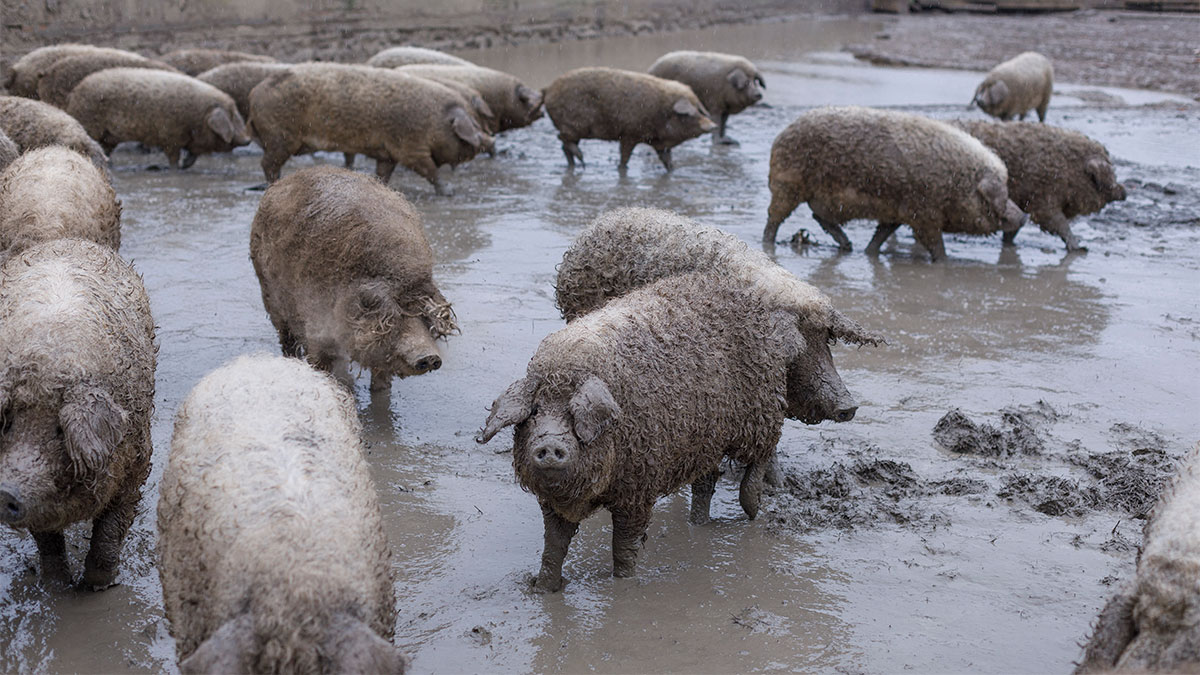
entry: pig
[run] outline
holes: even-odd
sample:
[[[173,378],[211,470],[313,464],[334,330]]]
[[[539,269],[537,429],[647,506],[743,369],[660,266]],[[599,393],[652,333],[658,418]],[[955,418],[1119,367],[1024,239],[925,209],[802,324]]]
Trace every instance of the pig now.
[[[178,73],[179,71],[164,63],[152,60],[133,53],[109,54],[85,54],[65,57],[58,60],[44,72],[38,83],[38,99],[65,110],[71,92],[76,85],[92,73],[111,68],[144,68]]]
[[[429,64],[462,65],[471,66],[476,65],[469,61],[440,51],[425,48],[405,46],[384,49],[367,60],[366,65],[383,68],[393,68],[406,65],[417,64]]]
[[[787,402],[789,365],[803,352],[805,340],[792,313],[772,309],[723,274],[696,272],[667,277],[634,290],[573,321],[541,342],[525,373],[494,401],[488,419],[475,440],[484,444],[505,427],[515,425],[512,458],[518,483],[537,497],[544,517],[545,546],[534,588],[552,593],[562,587],[562,566],[570,541],[582,520],[602,506],[613,514],[613,576],[631,577],[656,499],[688,484],[711,479],[725,455],[747,464],[738,499],[750,519],[757,515],[765,468],[779,439]]]
[[[620,208],[598,216],[571,244],[558,267],[555,301],[565,319],[572,322],[608,301],[661,278],[694,271],[715,271],[760,298],[769,308],[790,312],[806,344],[798,359],[789,366],[786,416],[813,425],[823,421],[846,422],[854,418],[857,407],[835,368],[829,344],[839,341],[855,346],[884,344],[883,337],[869,332],[834,308],[829,297],[818,289],[796,278],[761,252],[749,250],[738,238],[663,209]],[[709,492],[693,495],[693,523],[707,522],[711,483],[700,486]],[[778,466],[774,460],[767,467],[767,481],[778,485]]]
[[[452,309],[431,278],[433,258],[417,211],[401,196],[371,177],[334,167],[314,167],[301,170],[267,188],[251,226],[250,256],[260,282],[264,306],[278,333],[284,356],[304,356],[316,366],[328,372],[353,360],[371,371],[371,390],[378,393],[390,389],[392,376],[406,377],[436,371],[443,363],[434,340],[458,331]]]
[[[716,118],[717,126],[713,133],[713,141],[720,144],[737,145],[737,141],[726,135],[726,126],[729,116],[740,112],[762,99],[766,85],[757,68],[744,57],[716,52],[698,51],[675,51],[664,55],[655,61],[648,70],[651,75],[681,82],[691,87],[710,114]]]
[[[262,165],[267,182],[278,181],[283,164],[293,155],[324,149],[375,158],[377,176],[386,184],[398,163],[426,178],[440,195],[448,193],[436,174],[442,164],[457,165],[494,146],[493,138],[482,130],[469,113],[470,104],[447,87],[431,81],[381,68],[323,63],[298,64],[263,81],[250,92],[251,128],[264,149]]]
[[[399,72],[427,78],[444,83],[457,83],[467,86],[479,94],[495,117],[495,126],[488,131],[493,134],[528,126],[541,117],[542,95],[530,88],[514,76],[497,70],[471,65],[420,64],[397,68]]]
[[[902,224],[910,225],[916,239],[936,262],[945,257],[942,232],[988,235],[998,231],[1017,231],[1026,217],[1008,196],[1008,171],[998,156],[973,137],[949,124],[902,112],[848,106],[819,108],[805,113],[778,135],[771,149],[769,181],[771,200],[762,242],[772,245],[779,226],[801,202],[807,202],[817,223],[836,240],[844,252],[853,248],[840,225],[854,219],[875,219],[879,224],[865,252],[877,256],[882,243]]]
[[[37,99],[39,80],[51,66],[60,59],[78,55],[113,55],[138,56],[134,53],[124,50],[72,43],[65,43],[38,48],[24,55],[13,64],[4,86],[11,95],[33,99]]]
[[[404,673],[408,661],[391,643],[396,614],[390,556],[352,397],[331,378],[294,359],[259,354],[240,357],[203,377],[179,408],[158,502],[158,567],[166,613],[182,673]]]
[[[120,204],[104,173],[80,154],[61,146],[50,146],[26,152],[0,175],[0,262],[41,241],[63,238],[87,239],[117,250],[120,244]]]
[[[0,174],[19,156],[20,150],[14,141],[0,128]]]
[[[1170,487],[1162,493],[1144,527],[1144,542],[1138,555],[1136,573],[1104,607],[1086,647],[1084,657],[1074,673],[1126,672],[1135,673],[1163,672],[1168,673],[1197,672],[1200,668],[1200,627],[1195,618],[1200,602],[1200,533],[1196,526],[1196,515],[1200,508],[1200,444],[1196,444],[1184,459]]]
[[[583,156],[578,145],[579,140],[587,138],[620,141],[619,170],[626,170],[634,147],[641,142],[653,147],[667,171],[672,169],[671,148],[716,128],[697,96],[687,85],[646,74],[609,68],[596,67],[572,70],[557,79],[543,91],[545,109],[558,131],[569,168],[573,168],[577,158],[583,164]]]
[[[238,113],[233,99],[215,87],[185,75],[157,70],[114,68],[93,73],[78,84],[69,97],[67,112],[76,118],[108,153],[121,141],[135,141],[164,150],[172,169],[189,168],[199,155],[215,152],[227,152],[250,142],[243,119]]]
[[[219,65],[196,76],[200,81],[205,82],[223,91],[234,99],[238,111],[244,120],[249,120],[249,95],[255,86],[272,74],[286,70],[289,64],[251,61]]]
[[[246,62],[257,63],[275,63],[276,59],[271,57],[243,52],[200,48],[191,48],[172,51],[162,56],[159,60],[177,69],[187,75],[195,77],[201,73],[225,64]]]
[[[0,96],[0,126],[18,146],[22,152],[50,145],[59,145],[67,147],[83,155],[108,174],[109,162],[107,155],[101,147],[73,117],[58,108],[42,102],[17,96]]]
[[[1080,133],[1039,123],[1023,122],[1001,123],[973,120],[961,120],[953,123],[979,140],[1002,159],[1008,171],[1008,189],[1010,197],[1043,231],[1060,236],[1069,252],[1087,250],[1071,231],[1070,220],[1079,215],[1100,212],[1109,202],[1125,200],[1126,189],[1117,181],[1111,160],[1104,146]],[[1003,232],[1003,245],[1013,245],[1017,230]]]
[[[38,547],[43,578],[55,583],[69,582],[71,576],[62,529],[75,522],[92,521],[91,540],[80,585],[102,590],[116,579],[123,540],[131,524],[150,468],[151,448],[150,426],[154,404],[155,332],[147,295],[138,274],[110,248],[74,238],[42,242],[9,259],[0,270],[0,521],[15,529],[30,531]]]
[[[972,103],[989,115],[1006,122],[1015,115],[1024,120],[1030,109],[1036,109],[1040,123],[1044,121],[1053,88],[1053,70],[1050,61],[1043,55],[1033,51],[1023,53],[994,67],[976,89]]]

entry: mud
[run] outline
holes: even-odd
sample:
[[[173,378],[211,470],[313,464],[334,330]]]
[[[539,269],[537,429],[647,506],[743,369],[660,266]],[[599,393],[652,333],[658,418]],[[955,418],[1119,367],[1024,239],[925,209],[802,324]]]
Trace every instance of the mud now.
[[[730,119],[739,147],[713,147],[706,138],[676,148],[676,171],[666,175],[651,150],[639,147],[624,176],[616,172],[617,144],[584,141],[587,168],[569,172],[548,119],[499,137],[497,159],[481,158],[442,175],[457,195],[438,198],[420,177],[399,171],[390,184],[421,209],[436,259],[435,279],[455,309],[463,332],[445,341],[441,371],[394,383],[391,398],[371,398],[365,373],[354,384],[395,563],[399,614],[395,640],[413,659],[414,672],[625,672],[882,671],[1063,672],[1081,655],[1078,645],[1114,585],[1130,576],[1144,513],[1175,458],[1200,439],[1200,326],[1200,221],[1200,108],[1184,97],[1061,79],[1047,122],[1079,130],[1109,146],[1130,199],[1072,224],[1090,251],[1066,255],[1058,239],[1026,226],[1013,249],[1002,249],[997,238],[948,236],[946,261],[933,266],[903,227],[873,260],[860,253],[874,227],[852,222],[846,229],[858,251],[841,255],[801,206],[780,232],[808,228],[816,245],[772,250],[779,264],[830,294],[839,310],[889,338],[882,348],[832,348],[840,374],[861,405],[850,424],[785,424],[779,449],[786,485],[767,496],[758,521],[742,516],[732,467],[718,486],[710,526],[690,526],[686,490],[658,502],[634,579],[611,578],[610,519],[601,514],[584,522],[566,560],[564,593],[544,596],[526,590],[543,544],[537,502],[514,483],[505,435],[480,448],[472,441],[493,398],[521,374],[542,337],[563,325],[552,300],[556,265],[569,242],[600,210],[625,205],[660,206],[724,229],[757,247],[769,199],[766,162],[773,136],[811,105],[864,102],[946,118],[981,114],[963,110],[982,72],[872,67],[839,51],[842,45],[870,41],[881,21],[828,20],[727,27],[642,38],[624,38],[470,53],[540,86],[560,68],[591,63],[644,68],[667,49],[710,48],[746,53],[765,70],[767,103]],[[115,587],[98,595],[51,591],[36,581],[36,549],[28,537],[0,530],[0,667],[3,671],[170,672],[175,668],[154,565],[154,506],[176,407],[200,376],[240,353],[279,350],[247,255],[249,227],[261,194],[245,189],[263,181],[257,149],[201,158],[188,171],[146,171],[163,158],[121,148],[115,157],[114,184],[123,204],[122,252],[144,276],[159,330],[154,466]],[[953,453],[934,438],[933,428],[956,409],[984,448],[990,426],[1004,441],[1010,411],[1041,440],[1036,455],[1010,443],[995,455]],[[284,173],[312,164],[341,164],[339,154],[292,159]],[[68,535],[76,566],[86,549],[86,532],[76,527]]]

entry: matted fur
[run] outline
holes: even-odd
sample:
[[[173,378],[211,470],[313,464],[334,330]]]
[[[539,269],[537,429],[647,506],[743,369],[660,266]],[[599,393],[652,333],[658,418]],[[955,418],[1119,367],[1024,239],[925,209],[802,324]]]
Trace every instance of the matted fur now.
[[[199,48],[191,48],[172,51],[162,56],[159,60],[190,76],[196,76],[204,72],[225,64],[246,62],[259,63],[276,63],[273,57],[237,51],[222,50]]]
[[[1061,237],[1069,250],[1082,248],[1070,230],[1069,221],[1077,216],[1098,212],[1110,202],[1126,199],[1125,188],[1117,181],[1110,157],[1103,145],[1078,132],[1039,123],[1025,122],[1004,123],[973,120],[959,120],[952,123],[981,141],[998,155],[1007,166],[1009,196],[1042,230]]]
[[[765,88],[765,83],[756,66],[745,57],[717,52],[684,50],[667,53],[655,61],[647,71],[651,75],[684,83],[692,89],[718,125],[713,136],[718,139],[723,138],[728,117],[742,111],[762,98],[761,88]],[[740,76],[734,71],[742,71]]]
[[[65,57],[58,60],[45,71],[38,84],[38,96],[40,100],[60,108],[66,108],[70,93],[79,82],[92,73],[111,68],[143,68],[178,73],[179,71],[167,64],[132,53],[119,54],[84,54]]]
[[[186,150],[193,156],[217,152],[226,152],[250,142],[244,123],[232,98],[213,86],[182,74],[158,70],[126,68],[114,68],[93,73],[76,85],[69,98],[67,109],[102,146],[110,149],[122,141],[136,141],[164,150],[173,168],[177,166],[180,152]],[[229,121],[229,137],[225,138],[210,124],[210,115],[217,110],[222,111]]]
[[[248,617],[240,663],[245,672],[341,672],[343,666],[328,658],[342,616],[365,623],[382,639],[391,639],[396,614],[390,558],[380,512],[365,458],[360,426],[351,396],[332,379],[294,359],[260,355],[240,357],[202,378],[179,408],[158,507],[158,554],[166,614],[181,662],[228,622]]]
[[[1183,460],[1176,477],[1160,497],[1144,527],[1144,542],[1138,557],[1136,575],[1109,602],[1101,614],[1076,673],[1105,672],[1195,672],[1200,669],[1200,446],[1199,442]]]
[[[0,126],[18,146],[22,152],[51,145],[65,146],[85,156],[107,173],[109,164],[107,154],[75,118],[54,106],[38,101],[17,96],[0,96]]]
[[[495,133],[528,126],[541,117],[542,95],[529,87],[516,77],[501,71],[474,65],[416,64],[399,68],[400,72],[441,81],[455,82],[468,86],[480,95],[495,116]]]
[[[432,279],[433,256],[416,209],[402,196],[368,176],[333,167],[305,168],[274,184],[264,195],[251,227],[250,254],[262,288],[264,305],[279,333],[285,353],[305,354],[313,362],[329,368],[338,360],[353,360],[383,376],[417,374],[406,364],[404,345],[409,338],[436,355],[432,340],[458,331],[452,310]],[[424,334],[406,336],[405,320],[418,317]],[[364,307],[358,298],[365,288],[375,301]]]
[[[4,131],[3,128],[0,128],[0,173],[18,157],[20,153],[20,149]]]
[[[839,225],[854,219],[868,219],[886,223],[910,225],[918,241],[937,259],[943,254],[942,231],[984,235],[1019,226],[1023,215],[1007,196],[1007,170],[999,157],[967,133],[948,124],[909,113],[849,106],[819,108],[803,114],[776,137],[771,150],[769,185],[772,196],[763,241],[773,242],[779,226],[800,203],[807,202],[818,222],[848,250],[849,242]],[[988,195],[981,190],[985,184],[994,190]]]
[[[1025,52],[994,67],[977,88],[972,102],[987,114],[1005,121],[1017,115],[1022,121],[1030,110],[1036,110],[1040,122],[1044,120],[1053,89],[1053,69],[1049,59],[1036,52]],[[1003,82],[1002,88],[995,86]]]
[[[451,89],[435,82],[383,68],[323,63],[298,64],[268,77],[250,92],[251,127],[264,149],[262,164],[268,182],[278,180],[281,168],[291,156],[320,149],[365,155],[377,160],[376,173],[386,183],[397,163],[418,173],[442,192],[436,169],[443,164],[455,165],[467,161],[494,144],[471,117],[470,104]]]
[[[249,95],[255,86],[271,75],[287,69],[289,64],[269,62],[249,61],[240,61],[216,66],[197,75],[197,79],[212,85],[221,90],[233,98],[239,112],[245,120],[249,120]]]
[[[110,561],[111,569],[87,570],[99,574],[84,580],[104,585],[111,582],[123,538],[133,518],[142,485],[149,473],[151,452],[150,424],[154,405],[155,331],[147,296],[138,274],[110,248],[82,240],[61,239],[38,244],[9,259],[0,270],[0,415],[13,425],[0,438],[0,482],[18,485],[29,512],[18,526],[34,532],[58,533],[71,523],[105,517],[101,537],[93,536],[88,560]],[[102,454],[81,455],[64,450],[64,439],[53,434],[57,424],[66,427],[66,398],[80,391],[84,398],[72,397],[75,406],[104,398],[116,406],[116,415],[97,427],[107,442],[104,448],[91,447]],[[22,441],[34,427],[46,427],[45,443],[34,445]],[[77,438],[68,434],[67,444]]]
[[[93,164],[77,152],[61,146],[52,146],[28,151],[0,175],[0,261],[42,241],[63,238],[87,239],[117,250],[120,244],[120,204],[105,175]]]
[[[474,66],[472,62],[440,51],[419,47],[402,46],[384,49],[377,53],[367,60],[366,65],[384,68],[393,68],[401,66],[416,64],[430,64],[461,65]]]
[[[684,84],[644,73],[601,67],[572,69],[555,80],[542,92],[546,111],[557,129],[570,165],[574,165],[575,158],[584,161],[577,142],[582,139],[618,140],[621,145],[620,167],[626,167],[633,149],[638,143],[646,143],[655,149],[667,170],[671,168],[670,149],[715,128],[704,107],[691,88]]]
[[[39,80],[51,66],[60,59],[78,55],[129,55],[135,53],[124,50],[73,43],[65,43],[38,48],[24,55],[11,66],[9,80],[5,86],[11,95],[33,99],[37,99]]]

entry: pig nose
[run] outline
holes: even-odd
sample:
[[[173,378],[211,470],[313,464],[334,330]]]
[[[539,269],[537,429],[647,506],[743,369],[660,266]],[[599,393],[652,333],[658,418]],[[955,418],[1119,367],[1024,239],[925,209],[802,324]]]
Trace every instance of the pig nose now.
[[[424,373],[439,369],[442,364],[441,358],[436,354],[431,354],[420,358],[414,363],[414,368],[420,373]]]
[[[551,470],[564,468],[571,461],[571,453],[569,448],[562,444],[558,443],[544,443],[534,449],[534,455],[533,459],[534,463],[538,468]]]
[[[836,422],[847,422],[853,419],[856,413],[857,407],[852,407],[844,408],[834,412],[832,419]]]
[[[755,91],[753,98],[754,102],[758,102],[759,101],[763,98],[763,94],[759,91]]]
[[[0,486],[0,521],[9,522],[16,522],[22,519],[25,514],[25,508],[19,498],[18,491],[15,487],[7,486]]]

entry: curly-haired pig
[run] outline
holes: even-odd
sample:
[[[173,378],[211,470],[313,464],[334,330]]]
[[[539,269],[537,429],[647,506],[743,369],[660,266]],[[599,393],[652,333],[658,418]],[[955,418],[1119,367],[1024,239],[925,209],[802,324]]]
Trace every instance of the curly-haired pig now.
[[[162,56],[159,60],[190,76],[195,76],[224,64],[244,62],[269,63],[277,62],[273,57],[237,51],[221,50],[201,48],[191,48],[172,51]]]
[[[151,450],[150,424],[154,405],[155,335],[148,299],[139,275],[109,247],[78,239],[61,239],[40,243],[9,259],[0,269],[0,523],[32,533],[40,555],[43,577],[62,582],[71,579],[62,529],[76,522],[91,521],[91,539],[82,577],[84,587],[103,588],[114,583],[123,540],[132,522],[150,466]]]
[[[492,134],[528,126],[541,117],[542,95],[530,88],[515,76],[493,69],[470,65],[418,64],[398,68],[400,72],[445,82],[455,82],[469,87],[479,94],[495,117],[495,126]]]
[[[101,146],[93,139],[76,119],[62,110],[46,103],[17,96],[0,96],[0,128],[15,142],[22,152],[37,148],[53,145],[65,146],[89,158],[94,164],[107,172],[109,163],[107,155]]]
[[[391,378],[418,375],[438,369],[442,362],[434,340],[458,331],[450,305],[435,285],[432,276],[433,257],[417,211],[407,200],[372,177],[333,167],[305,168],[272,185],[264,194],[251,227],[250,255],[261,286],[264,305],[278,333],[284,356],[303,356],[325,371],[353,360],[371,371],[371,390],[380,391],[390,388]]]
[[[120,220],[121,208],[113,189],[102,171],[80,154],[62,146],[50,146],[25,152],[0,175],[0,262],[41,241],[63,238],[87,239],[117,250],[120,244]]]
[[[162,62],[149,59],[133,53],[118,54],[87,54],[64,57],[45,70],[38,83],[38,99],[60,108],[66,109],[71,91],[85,78],[92,73],[111,68],[143,68],[178,73],[178,70]]]
[[[268,183],[277,181],[283,164],[293,155],[322,150],[365,155],[376,160],[376,174],[385,184],[398,164],[411,169],[429,181],[440,195],[446,192],[438,177],[438,166],[460,164],[495,146],[491,136],[484,132],[469,111],[471,104],[445,85],[385,68],[324,63],[298,64],[263,81],[250,92],[251,128],[264,149],[262,167]]]
[[[518,483],[537,497],[544,515],[545,545],[536,586],[544,591],[557,591],[562,585],[561,567],[569,544],[581,521],[600,507],[610,511],[613,523],[612,548],[614,577],[631,577],[655,501],[683,486],[714,475],[725,455],[748,465],[739,494],[742,507],[752,519],[757,513],[763,474],[778,442],[787,407],[788,367],[806,346],[793,314],[771,308],[720,273],[690,273],[665,278],[632,291],[543,339],[525,374],[496,399],[477,441],[484,444],[505,426],[515,425],[512,458]]]
[[[634,147],[641,142],[653,147],[668,172],[672,167],[671,148],[716,128],[697,96],[688,85],[642,73],[603,67],[574,69],[559,77],[543,91],[545,109],[557,129],[569,167],[574,167],[576,158],[583,164],[583,156],[578,145],[580,139],[598,139],[620,142],[620,169],[626,169]]]
[[[718,143],[736,145],[737,141],[726,135],[726,124],[729,116],[740,112],[762,99],[762,90],[767,86],[755,65],[744,57],[716,52],[700,51],[675,51],[664,55],[655,61],[648,70],[651,75],[681,82],[691,87],[710,115],[716,118],[717,127],[713,133],[713,140]]]
[[[393,68],[401,66],[416,64],[437,64],[474,66],[472,62],[440,51],[426,48],[405,46],[384,49],[377,53],[367,60],[366,65],[383,68]]]
[[[1071,231],[1070,220],[1079,215],[1100,212],[1109,202],[1125,200],[1125,188],[1117,181],[1110,157],[1104,146],[1078,132],[1039,123],[1025,122],[1002,123],[974,120],[953,122],[995,152],[1007,166],[1009,197],[1044,231],[1058,236],[1063,240],[1068,251],[1086,250]],[[1004,245],[1013,244],[1017,230],[1003,232]]]
[[[1044,121],[1053,88],[1053,70],[1050,61],[1044,56],[1036,52],[1025,52],[994,67],[976,89],[972,103],[989,115],[1006,122],[1016,115],[1023,121],[1030,109],[1035,109],[1040,121]]]
[[[600,215],[571,243],[558,267],[556,302],[564,318],[571,322],[603,305],[607,301],[664,277],[696,271],[712,271],[741,286],[771,308],[790,312],[806,344],[797,359],[789,365],[786,416],[813,425],[826,420],[845,423],[854,417],[857,406],[837,372],[829,346],[838,340],[852,345],[877,345],[884,342],[835,309],[827,295],[792,275],[761,252],[748,249],[745,244],[732,235],[665,210],[642,208],[620,208]],[[708,519],[708,506],[716,476],[711,481],[693,485],[693,522],[702,522]],[[768,479],[778,481],[774,462],[768,469]]]
[[[196,76],[200,81],[205,82],[223,91],[234,99],[238,111],[244,120],[249,120],[249,95],[253,88],[272,74],[286,70],[290,64],[252,61],[225,63],[205,71]]]
[[[1195,524],[1200,508],[1200,444],[1196,444],[1184,459],[1171,485],[1164,490],[1144,526],[1143,544],[1138,554],[1136,573],[1108,602],[1100,614],[1075,673],[1194,673],[1200,671],[1200,585],[1200,531]]]
[[[137,56],[136,53],[125,50],[73,43],[64,43],[35,49],[27,53],[13,63],[4,86],[11,95],[35,99],[37,98],[39,80],[54,63],[63,58],[80,55],[116,55]]]
[[[186,75],[158,70],[115,68],[92,73],[76,86],[70,96],[67,109],[108,152],[121,141],[137,141],[164,151],[172,168],[190,168],[198,155],[226,151],[250,143],[245,124],[232,98],[215,87]]]
[[[352,398],[334,380],[299,361],[275,356],[242,356],[205,376],[192,390],[177,412],[169,457],[162,477],[158,511],[158,566],[166,613],[182,673],[404,673],[407,660],[391,643],[396,613],[389,552]]]
[[[902,224],[909,224],[915,237],[935,261],[945,256],[942,232],[984,235],[1018,230],[1026,217],[1008,196],[1008,172],[1000,158],[969,134],[948,124],[909,113],[851,106],[818,108],[800,116],[776,137],[770,155],[769,185],[771,199],[762,241],[773,244],[779,226],[800,203],[807,202],[817,223],[835,239],[844,252],[853,248],[840,225],[853,219],[871,219],[880,223],[865,252],[876,256],[883,242]]]

